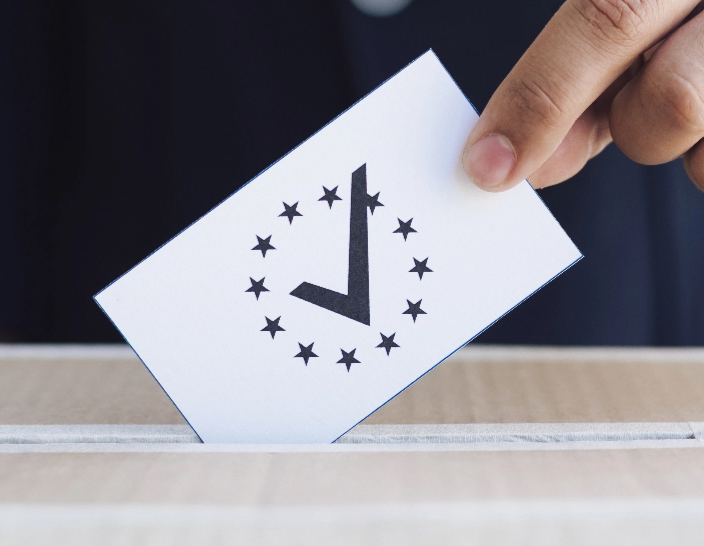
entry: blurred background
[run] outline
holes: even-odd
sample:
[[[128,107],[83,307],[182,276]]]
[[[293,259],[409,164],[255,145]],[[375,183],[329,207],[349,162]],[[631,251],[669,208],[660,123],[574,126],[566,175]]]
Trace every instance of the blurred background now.
[[[427,49],[432,48],[479,110],[562,2],[558,0],[509,1],[433,0],[164,1],[156,0],[85,1],[25,0],[0,5],[0,341],[51,342],[112,342],[122,338],[92,300],[93,295]],[[689,183],[680,162],[654,167],[636,166],[611,146],[572,181],[539,193],[586,258],[479,337],[480,342],[567,345],[704,345],[704,196]]]

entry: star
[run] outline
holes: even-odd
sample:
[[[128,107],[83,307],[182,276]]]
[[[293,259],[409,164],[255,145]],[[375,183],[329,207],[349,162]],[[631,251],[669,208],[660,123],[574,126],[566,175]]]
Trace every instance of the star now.
[[[260,279],[262,280],[256,281],[250,277],[250,279],[252,286],[244,292],[253,292],[255,295],[257,300],[262,292],[268,292],[269,290],[263,285],[265,278]]]
[[[429,272],[434,272],[427,267],[427,262],[429,258],[427,258],[424,260],[420,261],[414,258],[415,266],[408,272],[417,272],[419,275],[419,277],[422,281],[423,274]]]
[[[410,226],[414,218],[412,218],[406,222],[401,221],[398,217],[399,227],[392,233],[402,233],[405,241],[409,233],[418,233],[415,229]]]
[[[297,216],[302,216],[302,214],[297,211],[298,202],[290,206],[284,202],[285,211],[278,216],[283,218],[284,216],[288,218],[290,224],[292,224],[293,218]]]
[[[268,319],[270,318],[266,317],[265,318],[267,322],[267,326],[260,331],[265,331],[270,332],[272,339],[274,339],[277,332],[282,331],[286,331],[281,327],[279,325],[280,317],[274,320]]]
[[[367,194],[367,206],[369,207],[372,214],[372,216],[376,207],[383,207],[384,205],[378,201],[378,198],[381,192],[377,192],[377,194],[373,196]]]
[[[397,347],[401,347],[394,342],[395,333],[390,336],[386,336],[382,333],[380,333],[383,342],[376,346],[376,348],[382,348],[386,349],[387,355],[390,355],[391,349]]]
[[[299,357],[303,358],[306,366],[307,366],[309,359],[313,357],[319,357],[312,350],[314,343],[312,343],[307,347],[299,342],[300,352],[293,358]]]
[[[252,250],[260,250],[264,258],[268,250],[274,249],[276,248],[270,245],[271,235],[264,239],[256,235],[258,242],[257,246],[253,247]]]
[[[422,299],[415,303],[411,303],[408,299],[407,301],[409,308],[401,314],[408,314],[412,315],[414,323],[418,315],[423,314],[428,314],[420,308],[421,303]]]
[[[339,186],[337,186],[331,190],[329,190],[323,186],[324,196],[319,199],[319,201],[327,201],[331,210],[333,202],[338,200],[342,200],[336,193]]]
[[[354,357],[356,349],[352,349],[349,353],[341,349],[342,357],[337,363],[343,363],[347,366],[347,370],[349,373],[352,363],[359,363],[361,362]]]

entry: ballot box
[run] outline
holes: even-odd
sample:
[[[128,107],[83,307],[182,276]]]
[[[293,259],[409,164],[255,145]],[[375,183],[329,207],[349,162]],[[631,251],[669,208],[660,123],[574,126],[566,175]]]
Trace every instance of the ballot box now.
[[[455,354],[335,442],[327,445],[261,445],[203,444],[139,360],[127,346],[0,346],[0,544],[531,544],[701,544],[704,528],[704,349],[468,347]]]

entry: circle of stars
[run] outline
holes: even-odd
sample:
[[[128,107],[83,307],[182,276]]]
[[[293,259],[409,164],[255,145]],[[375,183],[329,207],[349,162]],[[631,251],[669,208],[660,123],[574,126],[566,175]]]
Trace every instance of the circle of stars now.
[[[353,365],[362,363],[356,356],[357,348],[347,351],[341,348],[341,358],[336,362],[344,365],[349,373]],[[265,316],[266,326],[260,330],[271,335],[272,340],[276,340],[276,334],[287,331],[280,325],[281,317],[274,319]],[[385,351],[387,356],[391,356],[392,350],[402,347],[395,341],[396,333],[387,336],[380,332],[381,342],[376,347]],[[311,359],[320,357],[313,351],[314,343],[307,345],[298,342],[299,352],[292,357],[302,359],[306,367]],[[326,202],[331,210],[334,203],[343,200],[337,193],[339,186],[329,189],[322,185],[323,195],[317,201]],[[404,242],[408,240],[409,233],[419,233],[412,225],[413,217],[406,221],[397,218],[398,228],[392,232],[403,235]],[[257,301],[264,292],[271,292],[264,284],[265,276],[259,280],[249,277],[251,286],[245,292],[254,294]],[[278,216],[287,218],[290,226],[296,217],[304,217],[298,209],[299,201],[291,205],[283,201],[284,211]],[[414,303],[406,299],[408,308],[402,314],[411,316],[414,323],[420,315],[428,314],[421,307],[422,299]],[[257,235],[257,245],[251,249],[261,251],[262,257],[266,258],[267,252],[276,249],[271,243],[272,235],[264,238]],[[414,257],[414,267],[408,271],[419,275],[419,280],[423,279],[424,274],[434,272],[427,266],[429,258],[420,261]],[[379,200],[380,191],[374,195],[367,194],[367,205],[372,215],[378,207],[385,207]]]

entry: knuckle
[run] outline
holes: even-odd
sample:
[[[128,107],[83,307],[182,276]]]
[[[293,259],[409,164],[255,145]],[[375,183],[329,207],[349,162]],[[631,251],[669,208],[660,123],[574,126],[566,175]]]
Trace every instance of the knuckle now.
[[[530,116],[532,121],[548,127],[556,127],[561,125],[568,114],[567,107],[562,105],[567,101],[558,90],[552,85],[535,80],[519,79],[514,85],[511,93],[514,101],[514,107],[524,115]]]
[[[701,143],[698,146],[684,156],[683,159],[685,170],[692,183],[702,191],[704,191],[704,158],[699,147]]]
[[[700,89],[690,79],[676,73],[672,73],[666,77],[657,78],[654,91],[655,107],[661,110],[661,114],[667,120],[669,125],[679,134],[704,134],[704,98]]]
[[[636,41],[640,35],[648,29],[653,18],[653,0],[580,0],[577,4],[577,11],[585,20],[594,33],[613,43],[625,45]]]

